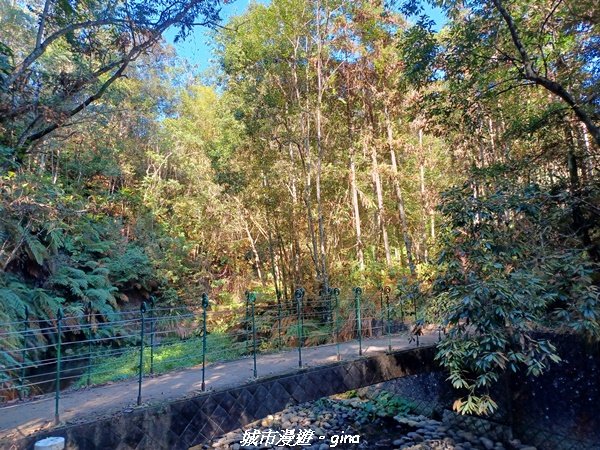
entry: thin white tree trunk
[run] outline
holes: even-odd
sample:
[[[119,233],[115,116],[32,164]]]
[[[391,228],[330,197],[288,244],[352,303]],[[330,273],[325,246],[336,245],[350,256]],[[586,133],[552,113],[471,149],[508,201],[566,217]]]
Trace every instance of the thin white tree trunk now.
[[[257,273],[262,285],[265,286],[265,281],[262,273],[261,266],[261,262],[260,257],[255,244],[255,241],[251,233],[246,220],[244,220],[246,234],[252,250],[254,257]]]
[[[398,168],[393,143],[393,133],[392,126],[387,107],[384,110],[385,114],[387,134],[388,144],[390,154],[392,174],[392,180],[396,196],[400,223],[405,247],[408,265],[410,271],[412,275],[416,275],[416,267],[414,261],[412,250],[412,243],[408,229],[408,223],[405,210],[403,196],[399,180]]]
[[[377,227],[381,233],[384,247],[386,263],[389,267],[391,264],[391,253],[390,251],[388,235],[385,223],[385,211],[383,201],[383,195],[382,186],[377,158],[377,153],[375,145],[371,142],[371,148],[370,152],[371,156],[372,172],[372,179],[377,201],[376,218]],[[368,146],[367,139],[363,140],[363,145]],[[367,150],[365,147],[365,153]]]
[[[353,219],[355,228],[356,242],[356,252],[360,271],[363,271],[365,267],[361,228],[361,223],[358,199],[358,193],[356,177],[356,173],[354,155],[354,149],[351,149],[350,154],[350,184],[353,212]]]
[[[323,39],[321,23],[321,2],[317,1],[316,9],[317,45],[316,71],[317,79],[317,101],[315,113],[316,123],[317,166],[315,180],[317,211],[317,217],[319,236],[321,273],[323,286],[326,292],[329,285],[326,250],[326,236],[325,231],[321,189],[322,164],[324,156],[324,150],[322,132],[322,102],[324,90],[322,61],[323,55]]]

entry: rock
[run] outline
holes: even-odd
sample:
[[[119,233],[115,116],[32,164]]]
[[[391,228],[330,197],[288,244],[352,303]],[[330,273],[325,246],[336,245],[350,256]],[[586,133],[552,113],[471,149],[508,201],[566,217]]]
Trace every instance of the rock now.
[[[232,450],[240,450],[241,446],[239,443],[236,443],[232,445]]]
[[[61,450],[65,448],[65,437],[49,437],[36,442],[34,446],[35,450]]]
[[[464,439],[472,443],[478,443],[478,440],[473,433],[466,431],[460,430],[457,434],[463,438]]]
[[[407,437],[411,438],[413,441],[420,442],[424,440],[423,436],[420,434],[416,432],[409,432],[408,434],[407,432]]]
[[[395,446],[401,446],[404,442],[404,440],[402,439],[396,439],[398,440],[394,440],[392,444]]]
[[[493,441],[486,437],[480,437],[480,441],[485,448],[487,450],[491,450],[493,449],[495,445]]]
[[[434,420],[428,420],[425,425],[425,427],[432,427],[436,428],[440,426],[441,424],[441,422]]]
[[[327,450],[329,449],[329,445],[324,443],[323,443],[319,446],[319,450]]]
[[[533,446],[522,446],[521,445],[520,450],[537,450],[537,448]]]

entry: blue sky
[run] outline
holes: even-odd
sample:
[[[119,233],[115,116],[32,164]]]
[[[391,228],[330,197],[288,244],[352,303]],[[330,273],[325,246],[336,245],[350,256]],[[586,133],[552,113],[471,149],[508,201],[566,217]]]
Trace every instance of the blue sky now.
[[[165,35],[166,40],[174,46],[179,56],[188,60],[192,67],[194,72],[198,73],[204,71],[211,65],[210,60],[212,58],[210,41],[211,37],[210,35],[211,31],[201,27],[197,27],[191,35],[184,40],[174,44],[175,31],[171,29]],[[223,5],[221,10],[222,24],[227,23],[229,18],[243,14],[251,3],[259,3],[268,4],[270,0],[235,0],[230,3]],[[436,23],[435,29],[439,30],[445,22],[445,18],[440,9],[433,9],[428,5],[426,5],[426,12]]]
[[[211,30],[201,27],[197,27],[185,40],[174,44],[174,38],[176,34],[176,30],[170,28],[165,35],[166,40],[174,46],[179,56],[188,60],[194,69],[199,72],[207,69],[210,65],[211,53],[210,37]],[[243,14],[251,3],[260,3],[267,4],[270,0],[235,0],[230,3],[223,5],[221,11],[222,24],[226,24],[230,18]]]

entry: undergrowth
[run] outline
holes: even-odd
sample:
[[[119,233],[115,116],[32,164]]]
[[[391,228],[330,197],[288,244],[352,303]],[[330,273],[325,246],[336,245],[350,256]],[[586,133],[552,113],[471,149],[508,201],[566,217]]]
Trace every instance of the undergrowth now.
[[[179,369],[192,367],[202,363],[202,338],[195,337],[190,339],[165,342],[155,345],[153,355],[153,374],[159,374]],[[138,375],[139,365],[139,348],[135,347],[118,356],[105,356],[99,351],[92,360],[92,368],[90,374],[90,384],[99,384],[132,378]],[[223,334],[208,334],[207,339],[206,363],[237,359],[244,353],[243,343],[234,343],[230,336]],[[151,360],[150,346],[145,346],[143,362],[145,375],[150,374]],[[84,387],[87,383],[87,373],[76,383],[76,387]]]

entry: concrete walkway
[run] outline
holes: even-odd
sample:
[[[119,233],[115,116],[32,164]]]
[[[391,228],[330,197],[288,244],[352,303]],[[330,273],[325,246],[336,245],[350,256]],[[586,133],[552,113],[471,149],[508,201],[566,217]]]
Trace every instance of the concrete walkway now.
[[[60,419],[63,424],[89,421],[129,411],[137,407],[138,384],[134,379],[78,390],[69,390],[61,393],[60,406]],[[54,412],[54,395],[48,395],[37,399],[19,402],[0,408],[0,440],[20,438],[53,426]],[[143,405],[155,405],[196,395],[201,392],[201,365],[192,368],[151,377],[144,378],[142,389]],[[253,382],[253,361],[252,357],[208,365],[205,372],[206,390],[218,390]],[[271,354],[257,354],[257,372],[258,378],[298,371],[298,349]],[[312,367],[329,364],[337,361],[336,345],[324,345],[316,347],[306,347],[302,349],[302,357],[303,367]],[[363,356],[388,351],[388,337],[363,339]],[[356,340],[339,344],[341,360],[349,360],[358,359],[359,344]],[[407,335],[400,336],[396,335],[392,337],[392,347],[394,351],[416,347],[415,341],[410,343]],[[437,333],[431,332],[420,337],[420,346],[436,344],[438,338]]]

